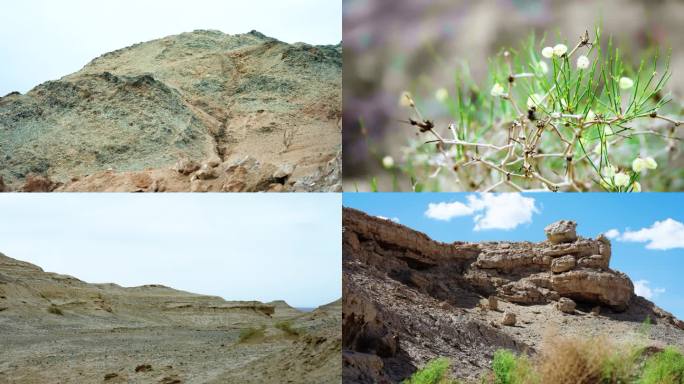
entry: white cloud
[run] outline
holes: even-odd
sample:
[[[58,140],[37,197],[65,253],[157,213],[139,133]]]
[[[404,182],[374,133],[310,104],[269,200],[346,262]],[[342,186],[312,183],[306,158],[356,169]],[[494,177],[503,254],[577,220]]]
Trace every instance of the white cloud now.
[[[614,239],[619,238],[620,234],[620,232],[616,229],[610,229],[604,233],[605,236],[610,239]]]
[[[663,250],[667,250],[677,248],[684,248],[684,224],[675,220],[669,218],[662,221],[657,221],[650,227],[634,231],[627,230],[617,239],[621,241],[636,242],[648,242],[646,249]]]
[[[400,219],[398,217],[394,217],[390,218],[383,216],[379,216],[379,215],[375,217],[385,220],[388,220],[396,223],[400,223]]]
[[[649,280],[639,280],[634,283],[634,288],[635,294],[643,297],[650,300],[660,295],[661,294],[667,291],[663,288],[651,288]]]
[[[430,203],[426,212],[425,213],[426,216],[433,219],[445,221],[450,221],[453,217],[467,216],[471,215],[475,212],[472,208],[460,202],[452,202],[450,203],[444,202],[438,203]]]
[[[467,204],[459,202],[450,202],[430,203],[425,213],[427,217],[438,220],[448,221],[455,217],[476,215],[473,218],[475,225],[474,230],[478,231],[490,229],[512,230],[521,224],[532,222],[532,215],[539,212],[535,204],[535,198],[525,197],[518,193],[506,193],[498,194],[486,193],[488,194],[470,195],[466,196]]]

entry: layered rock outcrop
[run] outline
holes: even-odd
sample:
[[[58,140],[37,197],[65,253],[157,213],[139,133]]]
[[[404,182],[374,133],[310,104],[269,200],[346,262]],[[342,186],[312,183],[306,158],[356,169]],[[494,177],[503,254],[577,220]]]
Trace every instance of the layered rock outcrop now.
[[[546,228],[548,240],[537,243],[527,242],[443,243],[435,241],[424,234],[388,220],[371,216],[356,210],[343,208],[343,355],[345,380],[362,383],[394,383],[403,380],[422,364],[433,358],[444,356],[453,359],[456,377],[474,378],[487,367],[495,350],[502,348],[533,354],[546,329],[560,326],[568,332],[606,331],[619,328],[626,333],[648,317],[655,321],[667,337],[684,345],[684,339],[674,334],[673,329],[684,329],[684,324],[646,300],[635,296],[632,282],[626,275],[610,268],[611,242],[601,235],[594,239],[583,238],[576,233],[576,223],[568,221],[554,223]]]

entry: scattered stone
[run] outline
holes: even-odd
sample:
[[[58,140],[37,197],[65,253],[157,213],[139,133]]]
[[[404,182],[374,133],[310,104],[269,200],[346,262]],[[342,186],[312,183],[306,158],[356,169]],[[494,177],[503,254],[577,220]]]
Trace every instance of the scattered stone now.
[[[285,179],[289,177],[293,172],[295,167],[293,165],[287,164],[282,164],[275,172],[274,171],[273,178],[278,179]]]
[[[545,227],[545,232],[547,236],[548,241],[554,244],[568,243],[573,242],[577,240],[576,229],[577,224],[574,221],[562,220],[551,224]]]
[[[136,365],[135,372],[147,372],[152,370],[152,368],[150,364],[142,364],[137,366]]]
[[[553,259],[551,263],[551,271],[555,273],[560,273],[568,271],[572,269],[576,266],[576,261],[574,256],[570,255],[566,255],[558,258]]]
[[[201,180],[197,179],[193,179],[190,183],[190,191],[193,192],[205,192],[207,191],[206,187],[202,184]]]
[[[115,378],[119,376],[118,375],[117,373],[109,373],[104,376],[104,380],[107,381]]]
[[[46,177],[41,175],[29,174],[26,178],[25,184],[21,189],[21,191],[26,192],[50,192],[54,190],[58,185]]]
[[[146,189],[150,187],[153,182],[153,181],[150,175],[146,173],[137,173],[132,176],[132,180],[134,184],[137,188]]]
[[[214,168],[221,164],[221,159],[217,156],[211,156],[206,162],[207,165],[213,168]]]
[[[245,182],[239,181],[231,181],[229,182],[224,184],[222,188],[221,187],[221,191],[226,192],[242,192],[245,190],[246,186]]]
[[[184,175],[188,175],[198,170],[200,166],[196,161],[185,158],[183,158],[176,163],[172,169]]]
[[[562,312],[565,313],[571,314],[575,312],[576,307],[576,303],[571,299],[562,296],[556,304],[556,308]]]
[[[503,325],[508,326],[514,326],[516,323],[516,316],[514,313],[510,312],[504,312],[501,322]]]
[[[498,309],[498,300],[496,296],[489,296],[488,299],[488,308],[493,311],[497,311]]]
[[[203,180],[214,179],[218,176],[214,168],[212,168],[209,164],[205,163],[200,168],[195,174],[196,178]]]
[[[595,316],[596,316],[600,315],[601,309],[601,307],[599,306],[594,306],[591,310],[591,314]]]

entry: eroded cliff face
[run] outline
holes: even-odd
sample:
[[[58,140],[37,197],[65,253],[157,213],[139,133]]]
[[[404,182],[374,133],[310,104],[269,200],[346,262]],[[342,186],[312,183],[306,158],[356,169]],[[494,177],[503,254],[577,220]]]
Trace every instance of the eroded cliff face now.
[[[610,269],[611,248],[609,240],[602,236],[592,240],[578,237],[575,232],[576,223],[561,221],[546,228],[547,240],[540,243],[521,242],[455,243],[447,244],[434,241],[425,235],[393,222],[345,208],[343,214],[343,339],[344,377],[351,382],[398,382],[412,373],[417,366],[433,358],[446,356],[454,360],[454,373],[461,378],[474,378],[487,368],[494,351],[501,348],[534,353],[545,332],[555,329],[564,333],[613,332],[628,333],[648,316],[657,321],[661,339],[683,344],[680,329],[684,324],[646,300],[635,296],[632,282],[625,274]]]

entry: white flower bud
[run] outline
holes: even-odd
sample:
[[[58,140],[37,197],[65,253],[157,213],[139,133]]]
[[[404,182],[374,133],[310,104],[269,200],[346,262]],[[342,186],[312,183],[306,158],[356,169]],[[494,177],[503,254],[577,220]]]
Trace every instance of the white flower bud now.
[[[639,182],[635,181],[632,185],[632,192],[640,192],[642,191],[641,186]]]
[[[614,185],[619,187],[623,186],[627,186],[629,183],[630,178],[626,173],[622,172],[618,172],[614,177]]]
[[[554,53],[554,49],[551,47],[544,47],[541,52],[543,57],[550,58],[552,57]]]
[[[634,81],[631,79],[627,77],[621,77],[619,80],[619,87],[624,90],[631,88],[634,84]]]
[[[506,95],[505,94],[503,86],[502,87],[499,83],[495,83],[491,90],[490,94],[495,97],[498,97]]]
[[[387,169],[391,169],[394,165],[394,159],[390,156],[385,156],[382,160],[383,167]]]
[[[401,95],[399,101],[399,105],[402,107],[412,107],[414,106],[414,102],[411,93],[407,91],[404,91]]]
[[[566,45],[562,44],[558,44],[553,47],[553,55],[560,57],[564,55],[567,52],[568,48]]]
[[[581,55],[583,56],[579,56],[576,63],[577,68],[581,70],[582,69],[587,69],[589,66],[590,62],[587,56]]]

